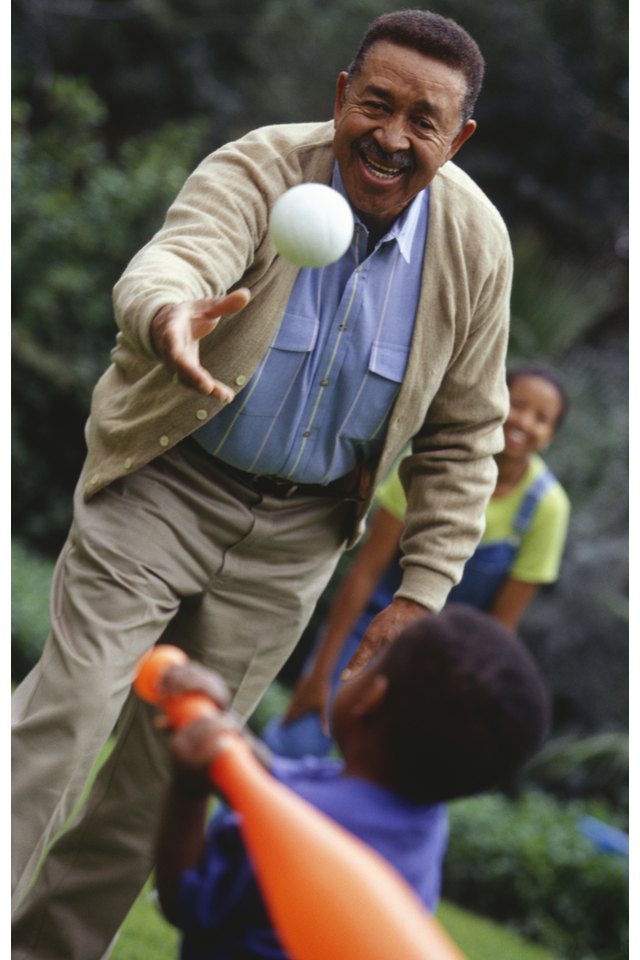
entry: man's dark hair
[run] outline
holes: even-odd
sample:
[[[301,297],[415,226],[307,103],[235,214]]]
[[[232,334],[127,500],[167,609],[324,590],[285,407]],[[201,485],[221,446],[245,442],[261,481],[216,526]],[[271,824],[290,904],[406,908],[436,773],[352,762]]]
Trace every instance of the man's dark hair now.
[[[461,122],[465,123],[472,115],[483,81],[485,61],[475,41],[455,21],[429,11],[409,9],[384,14],[372,21],[365,33],[358,50],[348,70],[350,80],[360,71],[366,55],[371,46],[378,41],[386,41],[414,49],[426,56],[437,59],[462,73],[466,81],[466,92],[461,108]]]
[[[548,695],[534,660],[519,639],[492,617],[467,606],[451,604],[438,614],[422,617],[402,632],[383,657],[377,669],[387,677],[389,685],[385,702],[386,745],[391,787],[406,798],[419,803],[441,802],[503,786],[543,744],[549,729]]]
[[[526,363],[511,367],[507,370],[506,379],[508,388],[517,380],[523,377],[535,377],[544,380],[553,386],[558,392],[561,402],[561,408],[555,424],[556,431],[568,416],[570,404],[568,393],[560,377],[550,368],[543,365],[532,363]]]

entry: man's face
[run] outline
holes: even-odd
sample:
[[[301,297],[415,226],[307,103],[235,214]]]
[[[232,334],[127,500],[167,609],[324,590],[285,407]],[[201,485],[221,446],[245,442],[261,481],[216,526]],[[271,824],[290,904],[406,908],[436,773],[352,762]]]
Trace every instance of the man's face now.
[[[430,183],[440,167],[451,158],[474,131],[476,124],[470,120],[461,127],[460,110],[466,90],[466,80],[460,71],[410,48],[379,40],[369,48],[360,72],[347,84],[347,74],[343,72],[338,79],[334,116],[335,127],[334,151],[350,201],[368,227],[380,230],[388,228],[415,196]]]

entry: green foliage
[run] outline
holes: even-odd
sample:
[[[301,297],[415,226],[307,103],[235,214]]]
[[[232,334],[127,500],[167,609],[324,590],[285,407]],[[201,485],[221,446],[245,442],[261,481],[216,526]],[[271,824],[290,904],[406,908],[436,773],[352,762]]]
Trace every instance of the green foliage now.
[[[583,338],[596,327],[604,310],[614,299],[617,293],[616,284],[621,285],[622,279],[618,271],[593,272],[586,264],[578,265],[554,259],[540,232],[533,229],[517,230],[512,238],[514,253],[514,276],[511,301],[512,313],[509,351],[512,360],[527,361],[544,360],[561,356],[564,351]]]
[[[337,72],[347,67],[368,22],[380,13],[407,6],[400,0],[249,0],[240,5],[232,0],[218,0],[213,11],[207,0],[145,0],[144,4],[111,4],[110,17],[92,23],[98,12],[89,6],[72,18],[60,16],[51,4],[39,13],[29,5],[20,5],[13,22],[15,57],[21,87],[35,100],[56,73],[87,77],[108,106],[111,127],[119,138],[195,113],[211,116],[217,142],[265,123],[329,118],[331,112]],[[628,151],[627,10],[621,0],[522,0],[517,5],[500,0],[439,0],[437,11],[462,23],[478,42],[488,63],[484,88],[477,110],[478,132],[457,158],[491,195],[512,228],[524,222],[539,225],[558,250],[610,256],[624,233],[627,214]]]
[[[629,762],[629,737],[626,732],[605,732],[582,738],[562,737],[549,742],[541,752],[527,767],[527,776],[551,791],[557,796],[568,797],[588,797],[599,796],[607,799],[619,812],[628,806]]]
[[[14,102],[13,163],[13,383],[14,477],[13,517],[21,535],[51,553],[59,546],[70,520],[70,494],[84,457],[83,432],[93,383],[108,363],[115,332],[110,292],[130,257],[160,226],[164,213],[202,151],[207,125],[198,119],[184,124],[167,124],[157,132],[130,139],[112,157],[105,138],[105,106],[84,81],[61,76],[53,81],[45,108],[41,103],[36,123],[25,101]]]
[[[258,736],[268,722],[277,716],[281,716],[288,706],[292,690],[275,680],[267,690],[251,716],[249,720],[250,729]]]
[[[11,548],[12,582],[11,605],[11,639],[12,655],[11,672],[13,681],[19,681],[35,663],[39,657],[49,630],[49,597],[53,566],[50,560],[35,555],[18,542],[12,541]]]
[[[611,818],[605,809],[576,802],[561,804],[542,794],[529,793],[514,801],[500,795],[490,795],[456,802],[450,806],[450,839],[445,868],[444,895],[455,902],[510,926],[527,939],[539,942],[568,960],[622,960],[628,949],[628,861],[620,856],[598,853],[591,843],[578,829],[578,819],[587,811],[601,819]]]
[[[555,734],[578,735],[625,730],[628,723],[629,695],[628,659],[629,651],[628,591],[629,587],[628,441],[627,362],[626,343],[579,344],[555,362],[568,388],[572,403],[569,418],[544,456],[567,490],[572,506],[568,538],[558,582],[541,590],[521,621],[520,632],[543,670],[553,697]]]
[[[205,127],[200,120],[181,125],[170,124],[153,134],[130,140],[113,158],[109,154],[103,127],[106,117],[104,105],[83,80],[57,76],[48,97],[46,119],[31,127],[28,106],[23,101],[14,104],[13,159],[13,265],[16,293],[14,308],[21,330],[35,337],[40,348],[47,347],[62,351],[68,361],[86,360],[93,369],[86,370],[87,378],[105,365],[113,338],[110,291],[137,245],[142,245],[161,224],[163,214],[186,177],[202,147]],[[104,344],[103,353],[97,355],[96,340]]]

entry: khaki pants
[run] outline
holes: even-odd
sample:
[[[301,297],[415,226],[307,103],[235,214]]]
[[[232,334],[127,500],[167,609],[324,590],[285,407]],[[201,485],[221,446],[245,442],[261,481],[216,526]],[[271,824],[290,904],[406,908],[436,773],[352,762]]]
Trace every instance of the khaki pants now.
[[[157,640],[176,644],[222,674],[234,694],[234,708],[247,717],[299,639],[343,549],[350,506],[339,500],[303,497],[281,500],[256,494],[225,474],[189,441],[96,495],[88,504],[76,490],[74,522],[54,575],[51,606],[52,630],[40,661],[13,695],[13,883],[15,908],[12,957],[33,960],[100,960],[153,867],[153,847],[160,800],[168,773],[168,759],[163,739],[152,726],[153,711],[128,694],[138,660]],[[83,808],[36,872],[45,851],[77,805],[95,759],[116,726],[117,744],[97,779]]]

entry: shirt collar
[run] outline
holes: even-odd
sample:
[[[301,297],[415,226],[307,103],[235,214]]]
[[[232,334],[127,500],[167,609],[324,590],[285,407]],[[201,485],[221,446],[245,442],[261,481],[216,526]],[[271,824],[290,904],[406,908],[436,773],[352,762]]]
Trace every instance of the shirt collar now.
[[[416,196],[392,225],[386,234],[382,237],[380,242],[395,241],[398,245],[401,254],[407,263],[410,263],[411,250],[416,231],[421,219],[421,214],[424,209],[423,202],[429,190],[428,185],[423,191],[419,192]],[[332,186],[349,202],[348,196],[345,189],[337,161],[334,162],[332,181]],[[360,218],[354,213],[355,218],[361,223]],[[363,229],[367,229],[363,223]]]

